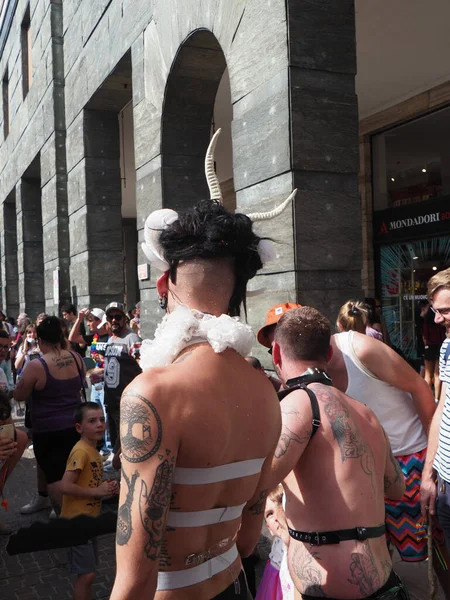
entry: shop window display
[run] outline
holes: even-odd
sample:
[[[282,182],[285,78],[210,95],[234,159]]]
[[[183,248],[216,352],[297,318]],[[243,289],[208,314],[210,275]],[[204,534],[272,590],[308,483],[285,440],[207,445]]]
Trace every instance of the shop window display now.
[[[388,245],[380,247],[380,282],[383,313],[389,333],[392,345],[396,347],[410,360],[420,359],[422,353],[421,332],[421,308],[426,297],[426,288],[429,278],[439,270],[447,268],[450,263],[450,236],[438,237]]]

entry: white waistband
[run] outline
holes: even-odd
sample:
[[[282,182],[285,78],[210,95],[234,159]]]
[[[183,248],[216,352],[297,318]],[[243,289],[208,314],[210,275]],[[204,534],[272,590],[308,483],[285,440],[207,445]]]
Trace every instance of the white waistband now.
[[[196,527],[226,522],[239,518],[246,503],[237,506],[198,511],[187,512],[169,511],[167,521],[167,525],[173,527]]]
[[[159,572],[158,576],[157,591],[171,590],[191,586],[209,579],[228,568],[239,557],[236,545],[233,545],[228,551],[203,563],[192,568],[176,571]]]
[[[173,484],[196,485],[210,484],[234,479],[253,475],[260,472],[265,459],[253,459],[231,463],[214,467],[204,468],[190,468],[176,467],[173,479]]]

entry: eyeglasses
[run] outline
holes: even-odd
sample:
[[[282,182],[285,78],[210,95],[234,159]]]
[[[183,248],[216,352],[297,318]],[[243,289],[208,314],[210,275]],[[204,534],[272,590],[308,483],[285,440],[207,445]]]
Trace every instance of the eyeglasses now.
[[[107,316],[107,320],[110,322],[114,321],[119,321],[123,320],[124,316],[123,314],[119,313],[117,314],[111,314]]]
[[[434,313],[443,317],[449,316],[450,314],[450,306],[449,308],[445,308],[437,309],[433,307],[430,307],[433,312]]]
[[[0,344],[0,351],[5,350],[9,350],[10,347],[9,344]]]

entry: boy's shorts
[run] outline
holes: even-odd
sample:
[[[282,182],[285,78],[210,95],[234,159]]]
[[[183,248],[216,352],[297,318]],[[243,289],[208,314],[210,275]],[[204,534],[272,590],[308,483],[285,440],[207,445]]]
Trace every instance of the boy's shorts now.
[[[98,556],[97,541],[95,540],[90,540],[85,544],[69,548],[69,565],[71,573],[79,575],[82,575],[95,572],[98,562]]]

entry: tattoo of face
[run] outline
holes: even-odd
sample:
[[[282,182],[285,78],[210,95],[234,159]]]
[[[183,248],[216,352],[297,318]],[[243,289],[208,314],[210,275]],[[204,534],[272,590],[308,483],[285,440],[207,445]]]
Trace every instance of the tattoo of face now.
[[[278,444],[274,455],[276,459],[280,459],[286,454],[292,441],[302,445],[308,442],[312,434],[312,430],[307,433],[303,438],[293,432],[287,425],[283,424],[282,430]],[[282,411],[283,422],[287,417],[295,416],[299,415],[297,411],[290,411],[288,412]]]
[[[132,474],[131,481],[127,476],[122,466],[122,481],[126,482],[128,490],[124,503],[120,506],[118,511],[117,530],[116,538],[117,544],[121,546],[125,545],[129,542],[133,530],[132,527],[131,510],[133,502],[136,481],[139,476],[138,470]]]
[[[265,508],[266,499],[270,491],[269,489],[265,489],[260,492],[258,499],[253,505],[249,507],[249,509],[252,513],[255,516],[259,515],[263,513]]]
[[[363,597],[369,596],[379,590],[381,586],[380,578],[380,574],[376,566],[374,558],[368,542],[366,541],[360,545],[360,551],[351,554],[350,573],[352,577],[347,580],[352,584],[358,586],[359,590]]]
[[[126,460],[133,463],[137,463],[145,461],[156,453],[160,447],[162,436],[162,425],[160,417],[156,409],[151,402],[133,390],[130,390],[122,395],[120,411],[121,410],[120,426],[122,454]]]
[[[149,537],[144,549],[145,554],[148,559],[155,561],[159,558],[162,546],[165,523],[170,504],[171,496],[171,488],[173,475],[174,465],[165,459],[157,468],[153,484],[150,493],[144,480],[141,479],[141,486],[139,502],[140,516],[142,525]]]
[[[292,569],[303,590],[303,594],[325,599],[326,595],[322,587],[323,579],[319,565],[315,564],[321,560],[318,551],[308,551],[304,545],[301,543],[296,545],[292,559]]]

